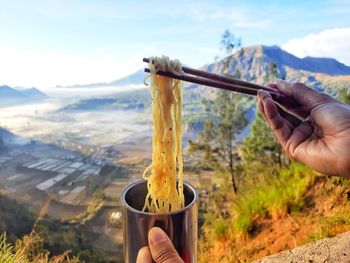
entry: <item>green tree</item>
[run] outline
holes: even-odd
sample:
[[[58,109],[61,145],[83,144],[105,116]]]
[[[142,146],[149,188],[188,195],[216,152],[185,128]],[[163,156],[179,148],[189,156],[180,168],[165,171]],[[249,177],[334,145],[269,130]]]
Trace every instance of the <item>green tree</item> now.
[[[249,136],[245,138],[242,148],[243,158],[244,170],[249,173],[256,174],[260,170],[262,165],[268,169],[264,169],[267,170],[280,168],[282,164],[282,149],[280,145],[277,141],[271,129],[266,121],[260,113],[256,109],[255,119],[252,124],[250,131],[251,131]],[[278,71],[276,63],[272,62],[271,61],[267,75],[264,77],[264,81],[267,82],[273,81],[274,79],[279,77]]]
[[[238,49],[241,48],[242,44],[241,38],[236,37],[233,33],[226,29],[222,36],[220,44],[220,49],[223,54],[223,57],[220,62],[221,68],[222,71],[224,75],[228,75],[228,72],[230,67],[231,61],[231,57],[230,55]],[[236,70],[233,77],[238,78],[240,78],[240,72]],[[220,56],[216,57],[219,58]]]
[[[232,186],[235,193],[237,192],[237,184],[235,176],[239,161],[239,155],[237,151],[238,142],[236,137],[243,129],[247,124],[247,120],[245,117],[245,109],[242,95],[238,95],[232,92],[219,90],[214,101],[205,101],[208,114],[204,124],[204,128],[199,137],[198,142],[190,141],[190,151],[200,151],[204,153],[204,162],[206,166],[215,170],[228,171],[231,177]],[[236,37],[227,29],[222,36],[221,45],[221,49],[224,50],[226,56],[220,61],[220,64],[223,74],[228,75],[231,61],[231,53],[241,46],[241,39]],[[240,72],[235,71],[235,77],[240,77]]]
[[[350,104],[350,88],[348,87],[342,87],[344,88],[340,88],[338,92],[338,99],[344,103],[349,104]]]
[[[280,145],[277,141],[266,121],[260,113],[256,111],[255,119],[251,127],[250,131],[250,135],[244,139],[242,148],[243,156],[243,160],[244,168],[246,172],[256,174],[260,170],[261,166],[265,166],[268,170],[282,167],[282,149]]]
[[[245,108],[241,96],[238,96],[231,92],[223,91],[219,91],[217,98],[212,102],[207,103],[209,115],[205,122],[203,131],[200,133],[198,142],[190,141],[190,151],[202,151],[204,154],[204,162],[206,166],[218,171],[229,171],[231,178],[232,186],[235,193],[237,192],[237,184],[235,176],[237,165],[240,159],[237,150],[238,141],[237,141],[236,137],[243,129],[247,124],[247,120],[245,117]]]
[[[273,82],[276,78],[280,78],[281,77],[278,72],[277,64],[274,62],[270,62],[269,65],[268,71],[266,75],[264,77],[264,81],[265,83],[269,82]]]

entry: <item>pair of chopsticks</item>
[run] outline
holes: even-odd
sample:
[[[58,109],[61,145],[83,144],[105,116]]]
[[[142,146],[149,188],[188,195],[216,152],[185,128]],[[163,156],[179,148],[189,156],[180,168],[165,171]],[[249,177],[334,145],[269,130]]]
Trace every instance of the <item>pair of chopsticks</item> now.
[[[257,96],[257,91],[261,89],[269,92],[274,99],[279,99],[284,98],[284,94],[277,90],[261,85],[224,76],[215,74],[200,70],[194,69],[187,67],[182,67],[182,69],[185,74],[180,75],[176,75],[170,72],[157,71],[157,74],[163,76],[198,84],[232,91]],[[143,62],[149,63],[149,58],[143,58]],[[144,71],[150,74],[150,69],[145,67]]]

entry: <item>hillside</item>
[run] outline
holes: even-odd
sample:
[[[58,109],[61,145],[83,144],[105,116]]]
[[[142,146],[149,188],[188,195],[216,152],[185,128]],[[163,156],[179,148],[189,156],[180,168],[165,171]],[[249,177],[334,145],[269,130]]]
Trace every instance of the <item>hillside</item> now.
[[[20,89],[10,87],[6,85],[2,85],[4,86],[0,86],[0,106],[4,106],[23,103],[27,103],[34,102],[47,99],[48,97],[47,95],[36,88],[31,88],[27,89],[19,88]]]
[[[10,145],[14,144],[21,145],[30,143],[31,140],[29,139],[18,136],[12,133],[6,129],[0,127],[0,139],[2,143],[6,146],[6,145]]]

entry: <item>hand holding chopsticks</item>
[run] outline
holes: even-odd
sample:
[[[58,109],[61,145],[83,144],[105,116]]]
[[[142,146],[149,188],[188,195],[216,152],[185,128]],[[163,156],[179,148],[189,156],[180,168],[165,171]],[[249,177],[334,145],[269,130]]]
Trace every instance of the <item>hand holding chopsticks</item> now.
[[[182,67],[182,71],[186,74],[178,75],[168,72],[158,71],[157,74],[163,76],[198,84],[237,92],[256,96],[258,90],[262,89],[270,93],[273,98],[277,100],[284,98],[284,94],[279,91],[272,88],[261,85],[224,76],[215,74],[200,70],[190,68],[186,67]],[[149,58],[143,58],[143,62],[149,63]],[[151,73],[149,68],[145,68],[145,72]]]

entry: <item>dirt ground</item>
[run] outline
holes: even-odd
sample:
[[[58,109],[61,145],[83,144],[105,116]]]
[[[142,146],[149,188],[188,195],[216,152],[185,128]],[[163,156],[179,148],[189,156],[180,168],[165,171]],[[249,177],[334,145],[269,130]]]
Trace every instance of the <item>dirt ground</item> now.
[[[306,245],[271,256],[264,258],[254,262],[255,263],[278,263],[291,262],[296,263],[300,262],[311,263],[322,263],[326,262],[333,263],[346,263],[350,262],[350,232],[339,235],[334,238],[326,238]]]

